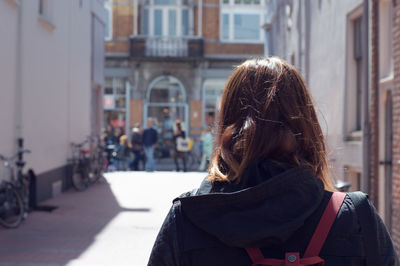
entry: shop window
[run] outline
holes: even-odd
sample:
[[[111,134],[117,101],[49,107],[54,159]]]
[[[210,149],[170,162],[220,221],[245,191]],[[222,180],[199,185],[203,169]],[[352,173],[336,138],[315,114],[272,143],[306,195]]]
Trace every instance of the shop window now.
[[[206,124],[213,124],[214,120],[215,120],[215,116],[218,112],[220,99],[226,82],[226,80],[218,79],[210,79],[205,81],[203,88],[203,123]]]

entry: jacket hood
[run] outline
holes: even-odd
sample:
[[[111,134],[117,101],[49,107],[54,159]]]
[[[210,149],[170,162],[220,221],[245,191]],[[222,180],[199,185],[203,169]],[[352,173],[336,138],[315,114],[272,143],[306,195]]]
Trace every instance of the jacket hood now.
[[[294,232],[304,225],[305,221],[319,206],[324,194],[323,182],[313,174],[309,168],[304,166],[290,168],[268,161],[256,161],[247,168],[243,175],[241,182],[237,184],[222,182],[212,182],[204,180],[195,195],[180,198],[182,210],[191,223],[203,231],[215,237],[228,246],[243,247],[256,247],[282,244],[291,237]]]

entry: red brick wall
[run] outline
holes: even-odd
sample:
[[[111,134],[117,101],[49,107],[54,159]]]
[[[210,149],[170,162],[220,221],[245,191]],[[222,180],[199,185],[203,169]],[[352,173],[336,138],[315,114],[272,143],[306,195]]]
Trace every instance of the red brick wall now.
[[[393,205],[392,214],[392,236],[397,252],[400,253],[400,164],[398,163],[400,159],[400,0],[393,0],[393,43],[394,77],[393,102],[393,173],[393,198],[392,207]]]
[[[379,177],[378,167],[379,165],[379,40],[379,9],[378,11],[379,4],[379,0],[373,0],[371,7],[371,25],[372,29],[371,34],[371,52],[372,50],[371,59],[371,87],[370,117],[371,133],[371,146],[370,180],[371,187],[369,192],[370,198],[375,207],[378,209]]]

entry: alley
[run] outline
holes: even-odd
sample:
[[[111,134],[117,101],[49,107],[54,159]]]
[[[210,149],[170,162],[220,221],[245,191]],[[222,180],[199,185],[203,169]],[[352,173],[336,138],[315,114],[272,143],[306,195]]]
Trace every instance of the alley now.
[[[146,172],[119,172],[107,174],[105,179],[94,185],[84,192],[77,192],[72,189],[54,198],[42,203],[49,206],[58,206],[53,212],[31,212],[27,220],[18,229],[10,230],[0,228],[0,266],[17,265],[31,266],[44,265],[146,265],[154,240],[174,197],[197,186],[204,177],[206,173]]]

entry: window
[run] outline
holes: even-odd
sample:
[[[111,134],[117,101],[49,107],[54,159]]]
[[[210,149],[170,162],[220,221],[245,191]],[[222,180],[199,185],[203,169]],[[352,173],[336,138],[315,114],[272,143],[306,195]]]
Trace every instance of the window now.
[[[106,22],[105,35],[105,39],[108,40],[112,40],[112,23],[113,13],[112,15],[113,10],[112,5],[112,1],[105,1],[104,8],[105,6],[106,14]]]
[[[364,91],[365,78],[363,69],[364,67],[365,59],[363,56],[363,23],[362,4],[348,15],[347,20],[346,52],[346,67],[345,71],[346,79],[345,104],[344,121],[344,131],[343,133],[346,141],[361,141],[362,137],[363,105],[362,99]]]
[[[109,101],[108,105],[104,108],[111,110],[111,109],[115,110],[124,111],[126,107],[126,88],[125,79],[121,78],[106,78],[105,80],[104,93],[105,100]]]
[[[264,1],[258,0],[222,0],[221,5],[221,19],[220,40],[227,42],[252,43],[261,43],[264,41],[262,26],[265,22],[265,12],[266,8],[264,5]]]
[[[362,115],[362,86],[363,74],[362,47],[361,42],[362,44],[362,37],[361,33],[362,27],[362,16],[353,21],[353,30],[354,34],[353,45],[353,58],[355,62],[356,70],[356,80],[355,114],[355,126],[354,131],[361,131]]]
[[[217,113],[219,106],[218,108],[219,101],[223,91],[226,81],[227,80],[217,79],[210,79],[206,80],[203,86],[203,123],[208,124],[212,124],[212,122],[206,120],[213,119],[214,117],[215,113]]]
[[[157,36],[189,36],[190,21],[193,15],[187,4],[184,0],[149,0],[144,6],[142,10],[141,33],[142,35]]]
[[[379,2],[379,59],[379,75],[380,79],[385,79],[389,78],[393,76],[393,58],[392,37],[392,33],[393,29],[392,24],[392,11],[393,13],[392,1],[388,0],[384,0]]]

